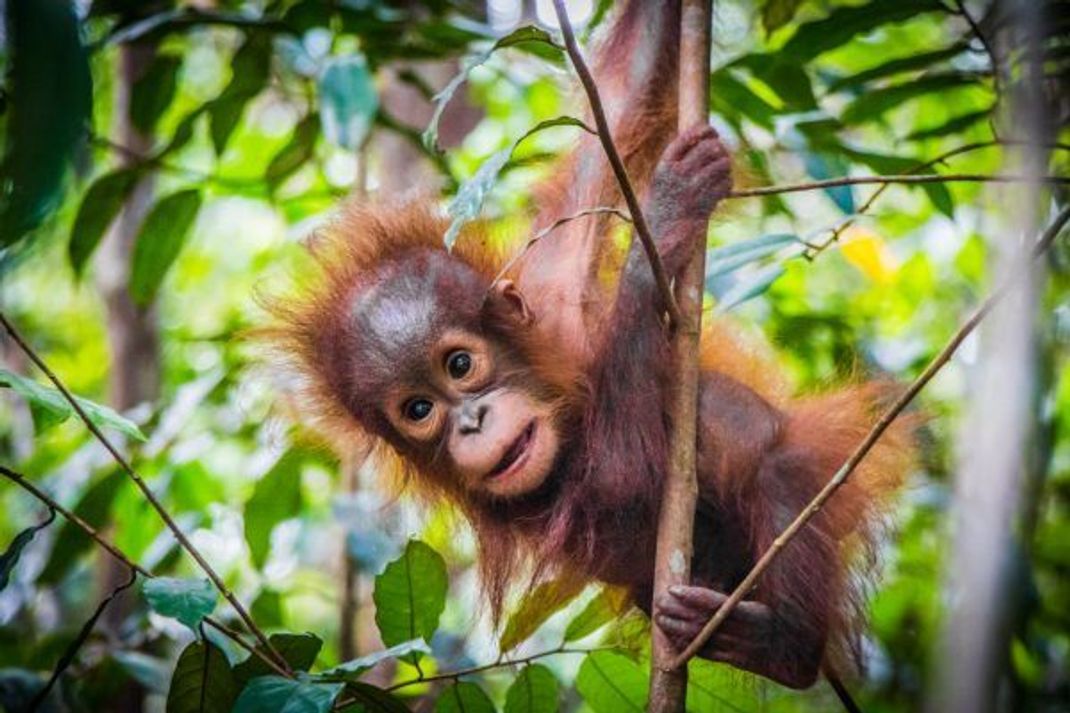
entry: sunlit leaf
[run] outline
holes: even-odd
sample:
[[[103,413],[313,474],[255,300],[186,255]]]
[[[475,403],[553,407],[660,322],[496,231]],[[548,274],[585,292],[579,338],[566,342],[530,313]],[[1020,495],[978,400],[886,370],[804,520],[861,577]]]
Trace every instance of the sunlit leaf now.
[[[6,109],[5,144],[0,169],[0,248],[13,244],[38,225],[54,208],[59,199],[64,177],[89,124],[92,99],[92,86],[86,51],[81,41],[81,31],[73,3],[66,0],[9,0],[4,4],[5,50],[7,78],[4,102]]]
[[[577,596],[585,585],[572,576],[543,582],[523,598],[508,620],[499,641],[500,650],[504,653],[512,649],[527,639],[548,619],[563,608]]]
[[[327,63],[319,82],[319,111],[322,118],[323,132],[328,141],[350,150],[357,150],[365,140],[379,106],[379,101],[372,75],[364,55],[354,54],[341,57],[334,57]]]
[[[73,563],[93,547],[93,542],[80,527],[69,520],[65,520],[53,543],[49,559],[37,580],[38,584],[43,586],[57,583],[71,571]],[[111,508],[127,476],[118,469],[114,469],[90,485],[72,510],[81,520],[100,530],[111,521]]]
[[[40,431],[67,420],[75,413],[65,397],[59,391],[0,367],[0,388],[10,388],[26,400],[32,410],[36,428]],[[92,423],[101,428],[112,429],[139,441],[147,440],[145,436],[137,425],[106,406],[75,396],[75,400]]]
[[[725,312],[747,301],[765,293],[784,272],[783,264],[776,263],[743,276],[730,288],[722,294],[718,295],[717,312]]]
[[[436,630],[445,605],[448,582],[445,562],[437,552],[420,540],[410,540],[403,554],[376,577],[373,596],[376,607],[375,617],[383,642],[388,646],[395,646],[417,638],[430,641]]]
[[[447,210],[452,220],[444,238],[444,243],[448,249],[452,249],[464,225],[480,215],[484,201],[496,183],[499,175],[520,143],[532,135],[550,128],[564,126],[574,126],[590,132],[590,128],[582,121],[573,117],[562,116],[553,119],[541,121],[513,142],[510,146],[491,155],[470,179],[462,183],[456,195],[450,203]]]
[[[942,93],[952,89],[977,84],[976,77],[966,73],[949,72],[924,76],[915,80],[865,92],[847,106],[841,116],[843,123],[856,124],[877,119],[887,111],[898,107],[910,100],[926,94]]]
[[[319,678],[354,680],[364,673],[383,661],[391,659],[405,657],[415,653],[430,653],[431,649],[423,639],[414,639],[395,646],[347,661],[319,674]]]
[[[288,664],[295,671],[308,671],[313,665],[323,646],[322,640],[314,634],[306,632],[302,634],[286,633],[271,634],[268,639],[272,647]],[[241,684],[260,676],[269,675],[273,670],[258,655],[252,655],[234,668],[235,679]],[[267,653],[258,645],[256,649],[262,653]]]
[[[775,115],[780,111],[756,93],[728,68],[724,68],[711,74],[710,83],[711,105],[728,120],[737,119],[743,117],[760,126],[772,129]]]
[[[158,201],[146,218],[138,234],[133,250],[129,290],[134,301],[140,305],[147,305],[153,301],[166,274],[180,253],[201,206],[202,196],[198,189],[188,189],[170,195]]]
[[[48,518],[39,524],[28,527],[18,533],[4,552],[0,556],[0,593],[4,590],[8,584],[11,573],[18,562],[23,550],[33,539],[37,532],[48,526],[55,518],[56,514],[54,510],[50,510]]]
[[[587,605],[584,609],[571,620],[567,626],[563,638],[564,642],[572,642],[583,638],[591,634],[620,615],[624,609],[628,600],[628,594],[626,590],[617,587],[605,586]]]
[[[295,128],[290,140],[273,156],[265,172],[265,179],[273,191],[290,176],[299,169],[313,156],[315,144],[320,128],[320,122],[317,114],[311,113],[300,121]]]
[[[217,155],[221,155],[225,149],[231,135],[238,124],[249,101],[263,90],[267,83],[271,61],[271,44],[267,35],[263,33],[250,34],[231,59],[232,75],[231,80],[218,97],[205,105],[210,117],[209,124],[212,143]]]
[[[873,281],[879,284],[888,284],[895,275],[895,266],[884,242],[879,235],[865,229],[855,228],[850,231],[850,238],[841,241],[841,251],[847,261]]]
[[[917,53],[883,62],[870,68],[834,81],[829,87],[829,91],[837,91],[841,89],[857,87],[874,80],[881,79],[904,72],[926,70],[931,69],[934,65],[957,56],[968,48],[968,42],[957,42],[948,47],[928,52]]]
[[[171,104],[177,88],[177,76],[181,63],[181,57],[169,54],[160,54],[155,57],[147,72],[134,83],[130,103],[130,118],[135,127],[147,134],[152,132],[159,118]]]
[[[233,713],[329,713],[338,694],[342,691],[344,684],[314,683],[274,676],[261,676],[250,681],[241,693],[233,708]]]
[[[460,681],[445,689],[439,696],[435,704],[434,713],[494,713],[495,707],[487,695],[477,684],[465,681]]]
[[[889,23],[901,22],[924,12],[942,12],[945,8],[936,0],[873,0],[868,3],[856,6],[839,6],[822,19],[802,24],[780,51],[784,56],[801,63],[844,44],[857,35]]]
[[[559,709],[559,684],[552,672],[544,666],[536,664],[529,664],[522,669],[510,686],[506,694],[504,713],[556,713]]]
[[[166,713],[230,713],[238,694],[238,686],[227,659],[222,651],[208,641],[194,641],[185,648],[177,661],[167,694]]]
[[[85,193],[73,223],[68,250],[69,260],[76,274],[81,274],[88,260],[99,244],[106,231],[120,211],[139,177],[139,172],[131,169],[121,169],[100,177],[91,185]]]
[[[641,713],[646,710],[649,683],[648,672],[645,667],[622,654],[611,651],[596,651],[586,656],[576,676],[575,685],[584,700],[595,713],[622,713],[626,711]]]
[[[745,673],[726,664],[715,663],[696,657],[688,663],[688,685],[686,695],[686,710],[695,713],[743,713],[765,709],[765,701],[762,697],[763,692],[757,681],[751,680]]]
[[[162,577],[145,580],[143,587],[143,593],[150,607],[160,615],[176,619],[196,633],[202,620],[214,610],[219,593],[208,579],[190,579]]]
[[[982,110],[965,114],[951,118],[941,124],[912,132],[905,137],[907,141],[919,141],[942,137],[963,132],[978,123],[990,117],[992,113],[991,107]]]
[[[246,540],[254,566],[263,567],[269,555],[271,534],[275,526],[284,520],[294,517],[299,513],[302,505],[301,482],[301,468],[304,458],[300,451],[290,450],[283,454],[271,469],[258,480],[252,494],[244,507],[244,524]]]

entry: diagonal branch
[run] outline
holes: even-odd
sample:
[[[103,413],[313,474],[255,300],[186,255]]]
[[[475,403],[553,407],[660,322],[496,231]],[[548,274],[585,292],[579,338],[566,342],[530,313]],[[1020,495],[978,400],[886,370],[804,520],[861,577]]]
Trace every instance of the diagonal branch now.
[[[987,175],[983,174],[937,174],[916,176],[915,175],[895,175],[857,176],[781,185],[759,187],[732,191],[727,197],[731,199],[784,194],[842,186],[872,184],[919,184],[961,182],[1012,183],[1037,182],[1054,185],[1070,185],[1070,177],[1066,176]]]
[[[908,388],[882,416],[843,465],[813,499],[777,538],[691,643],[673,662],[675,667],[684,666],[691,657],[697,654],[755,585],[758,579],[784,548],[846,481],[891,424],[950,359],[960,345],[989,312],[1020,279],[1033,261],[1050,247],[1070,218],[1070,206],[1059,213],[1028,254],[1024,255],[1019,266],[1004,283],[994,290],[965,322]]]
[[[0,464],[0,474],[10,480],[42,502],[53,512],[57,512],[68,521],[80,529],[91,539],[114,558],[126,566],[131,572],[146,578],[154,578],[153,573],[131,559],[121,550],[105,538],[96,528],[72,511],[64,507],[22,474]],[[205,621],[237,644],[262,660],[280,676],[289,676],[288,672],[282,668],[261,649],[252,646],[242,639],[240,634],[217,620],[206,616]]]
[[[4,314],[0,311],[0,323],[12,339],[29,358],[52,382],[71,406],[88,429],[105,448],[126,474],[130,477],[176,539],[182,548],[188,552],[222,595],[231,605],[249,630],[265,650],[269,652],[286,671],[290,668],[283,658],[273,647],[263,632],[255,623],[245,608],[214,569],[184,533],[146,483],[125,458],[88,416],[80,404],[63,383],[18,332]]]
[[[598,89],[579,48],[565,8],[563,0],[554,0],[554,6],[565,42],[567,52],[588,98],[597,129],[597,134],[620,188],[640,240],[651,266],[660,296],[666,306],[672,324],[680,324],[681,315],[668,278],[634,189],[613,140]]]

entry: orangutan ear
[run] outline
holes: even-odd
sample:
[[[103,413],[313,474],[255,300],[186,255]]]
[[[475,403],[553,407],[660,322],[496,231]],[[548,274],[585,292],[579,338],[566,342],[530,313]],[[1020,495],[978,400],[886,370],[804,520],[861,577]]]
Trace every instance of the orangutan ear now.
[[[534,317],[527,304],[521,292],[512,280],[504,279],[498,281],[491,287],[490,302],[497,312],[516,324],[522,326],[528,326],[534,321]]]

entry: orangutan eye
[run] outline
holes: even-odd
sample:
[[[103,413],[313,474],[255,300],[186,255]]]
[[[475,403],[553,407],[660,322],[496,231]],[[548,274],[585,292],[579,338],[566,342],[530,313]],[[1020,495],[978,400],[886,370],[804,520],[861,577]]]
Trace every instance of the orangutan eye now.
[[[471,370],[472,364],[471,355],[464,351],[455,351],[448,356],[447,363],[447,369],[451,377],[455,379],[461,379]]]
[[[429,400],[421,398],[416,398],[411,400],[405,405],[404,409],[405,417],[413,421],[421,421],[428,417],[432,411],[433,405]]]

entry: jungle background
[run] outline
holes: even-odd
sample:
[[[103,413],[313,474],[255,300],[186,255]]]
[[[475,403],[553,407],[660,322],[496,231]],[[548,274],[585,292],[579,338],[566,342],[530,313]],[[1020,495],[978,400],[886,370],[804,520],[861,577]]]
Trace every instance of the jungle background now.
[[[299,427],[244,334],[264,318],[254,296],[283,280],[307,236],[349,195],[438,193],[453,216],[493,218],[497,239],[523,243],[530,189],[577,136],[563,121],[513,144],[539,122],[584,114],[566,57],[551,43],[556,26],[549,2],[327,0],[7,0],[4,4],[0,245],[0,310],[12,329],[0,338],[0,660],[0,707],[8,711],[328,711],[643,710],[648,678],[649,624],[641,614],[621,611],[621,593],[592,586],[579,593],[544,587],[517,601],[501,632],[492,630],[480,601],[471,536],[447,508],[425,508],[381,487],[374,469],[341,459]],[[1057,0],[1032,3],[1043,23],[1033,52],[1014,42],[1017,5],[955,0],[716,0],[710,118],[737,156],[737,184],[753,187],[862,175],[999,174],[1024,140],[1042,147],[1046,175],[1067,176],[1070,4]],[[727,201],[710,228],[708,303],[769,342],[802,393],[870,372],[910,382],[993,286],[992,256],[1015,239],[1007,185],[959,181],[904,185],[847,185]],[[1003,575],[992,706],[1017,711],[1070,710],[1070,253],[1063,239],[1042,258],[1045,272],[1032,313],[1025,462],[1015,491],[1010,566]],[[923,457],[893,511],[870,606],[866,673],[850,686],[866,711],[921,711],[949,654],[940,643],[950,610],[971,592],[951,592],[956,474],[977,442],[967,423],[985,344],[973,335],[920,395],[915,408],[926,415]],[[840,707],[825,683],[798,693],[709,662],[692,662],[689,711],[820,711]],[[181,547],[156,508],[29,354],[43,359],[189,542]],[[1042,69],[1031,124],[1014,120],[1015,94],[1026,59]],[[582,38],[596,36],[611,2],[572,2],[569,9]],[[198,551],[248,614],[244,622],[188,553]],[[1066,200],[1058,186],[1039,213]]]

